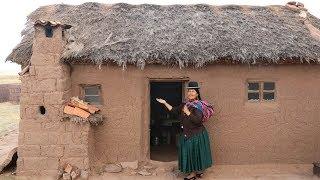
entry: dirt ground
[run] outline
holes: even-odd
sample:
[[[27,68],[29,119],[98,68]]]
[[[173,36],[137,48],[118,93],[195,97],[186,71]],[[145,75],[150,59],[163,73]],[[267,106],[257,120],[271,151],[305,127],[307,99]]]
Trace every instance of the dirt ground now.
[[[314,180],[320,179],[320,178],[312,174],[312,164],[257,164],[255,165],[216,165],[209,169],[207,171],[202,179],[205,180],[217,179],[220,180],[231,180],[235,179],[240,180]],[[92,176],[88,179],[97,180],[156,180],[172,180],[183,179],[183,175],[177,172],[176,172],[155,176],[127,175],[107,173],[97,176]],[[12,175],[0,175],[0,179],[16,180],[51,179],[55,178],[43,177],[19,177]]]
[[[6,136],[13,131],[17,131],[18,129],[18,125],[20,118],[20,105],[18,104],[13,104],[9,102],[3,102],[5,103],[0,103],[0,140],[1,140]]]
[[[252,180],[250,179],[269,180],[299,180],[316,179],[320,179],[316,176],[313,175],[312,170],[313,164],[257,164],[255,165],[216,165],[207,170],[207,171],[202,179],[205,180],[217,179],[222,180],[235,179]],[[144,180],[148,179],[155,180],[166,179],[170,180],[183,179],[183,175],[179,173],[172,173],[167,175],[157,176],[148,176],[144,177],[138,176],[120,176],[116,174],[106,174],[99,176],[92,177],[92,179],[99,180],[105,179],[116,180],[123,180],[127,179],[138,180]]]

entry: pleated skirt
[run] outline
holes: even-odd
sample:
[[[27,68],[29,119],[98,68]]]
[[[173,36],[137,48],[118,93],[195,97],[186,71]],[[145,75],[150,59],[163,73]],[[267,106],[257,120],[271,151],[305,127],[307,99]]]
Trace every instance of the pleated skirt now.
[[[187,139],[182,134],[179,138],[178,153],[178,162],[179,170],[184,173],[190,173],[196,171],[203,171],[212,165],[213,162],[211,154],[210,143],[208,134],[207,130],[205,130]]]

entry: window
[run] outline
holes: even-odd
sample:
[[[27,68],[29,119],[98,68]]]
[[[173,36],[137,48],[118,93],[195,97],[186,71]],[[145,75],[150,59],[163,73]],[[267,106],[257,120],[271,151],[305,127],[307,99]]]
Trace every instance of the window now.
[[[257,81],[255,82],[248,82],[247,84],[248,96],[248,100],[251,101],[274,101],[275,99],[275,83],[273,82],[263,82]]]
[[[83,88],[83,97],[84,101],[89,102],[91,104],[101,104],[101,90],[100,85],[84,85],[82,86]]]
[[[45,33],[46,37],[50,37],[49,38],[53,37],[53,29],[51,25],[47,24],[48,25],[45,25],[44,29],[45,27]]]

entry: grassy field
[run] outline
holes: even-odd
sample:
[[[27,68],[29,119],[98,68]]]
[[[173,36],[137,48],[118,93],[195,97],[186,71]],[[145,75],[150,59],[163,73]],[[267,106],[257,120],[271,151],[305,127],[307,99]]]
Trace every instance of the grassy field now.
[[[4,102],[6,103],[0,103],[0,137],[1,137],[11,130],[17,128],[20,118],[20,105],[13,104],[8,102]]]
[[[19,111],[20,106],[18,105],[7,102],[3,103],[0,103],[0,137],[2,137],[8,132],[18,127],[18,123],[20,118],[20,109]],[[18,75],[10,74],[5,74],[0,72],[0,84],[6,84],[21,83]]]
[[[21,82],[18,75],[6,75],[0,74],[0,84],[10,84],[17,83],[21,83]]]

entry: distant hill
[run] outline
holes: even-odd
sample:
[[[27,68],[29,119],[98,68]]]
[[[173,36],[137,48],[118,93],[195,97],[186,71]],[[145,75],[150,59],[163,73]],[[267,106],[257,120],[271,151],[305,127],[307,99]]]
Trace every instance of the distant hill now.
[[[5,74],[0,72],[0,84],[10,84],[21,83],[21,82],[18,75]]]

